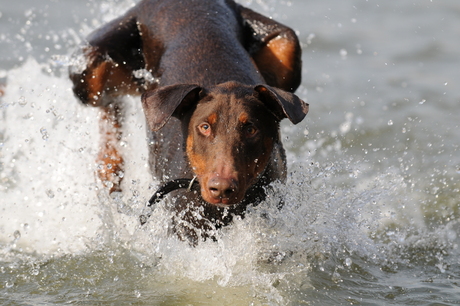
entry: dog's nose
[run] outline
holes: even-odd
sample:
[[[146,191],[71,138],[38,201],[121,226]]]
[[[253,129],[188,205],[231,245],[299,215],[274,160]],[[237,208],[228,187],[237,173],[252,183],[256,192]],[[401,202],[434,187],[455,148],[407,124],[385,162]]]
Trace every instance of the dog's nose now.
[[[233,204],[236,200],[236,196],[238,192],[238,185],[237,181],[233,179],[229,179],[218,177],[212,177],[208,182],[208,189],[211,196],[219,202],[225,204]]]

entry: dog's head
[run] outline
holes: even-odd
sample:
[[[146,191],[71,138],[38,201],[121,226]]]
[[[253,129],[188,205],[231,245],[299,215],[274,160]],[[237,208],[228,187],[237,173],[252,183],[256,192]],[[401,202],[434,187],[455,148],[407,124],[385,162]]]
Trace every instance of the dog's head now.
[[[304,118],[308,111],[308,104],[299,99],[296,95],[265,85],[248,86],[235,82],[228,82],[207,88],[203,88],[197,85],[184,84],[167,86],[144,93],[142,97],[142,102],[148,125],[153,132],[161,129],[172,116],[179,118],[182,123],[185,140],[186,154],[191,167],[200,182],[202,198],[209,203],[221,206],[239,203],[244,197],[246,192],[257,180],[269,163],[273,147],[279,140],[279,123],[284,117],[296,124]]]

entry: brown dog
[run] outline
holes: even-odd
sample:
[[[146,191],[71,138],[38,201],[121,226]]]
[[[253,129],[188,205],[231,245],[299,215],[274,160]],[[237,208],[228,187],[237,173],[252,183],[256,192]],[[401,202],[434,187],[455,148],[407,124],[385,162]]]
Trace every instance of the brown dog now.
[[[175,229],[181,238],[195,240],[200,236],[207,237],[206,231],[230,222],[234,214],[244,215],[245,207],[260,197],[261,188],[276,180],[284,181],[286,174],[285,157],[279,134],[279,122],[285,117],[295,124],[304,118],[308,111],[308,105],[292,93],[300,85],[301,69],[301,51],[297,37],[291,29],[229,0],[144,0],[121,17],[96,30],[82,49],[85,62],[84,67],[72,67],[70,71],[75,93],[83,103],[100,107],[103,111],[101,118],[102,145],[99,157],[99,176],[109,187],[111,192],[119,190],[123,167],[123,160],[117,149],[121,123],[120,103],[115,103],[117,95],[142,93],[142,103],[149,128],[148,132],[151,169],[155,177],[164,182],[177,178],[197,178],[201,192],[175,191],[172,201],[176,212]]]

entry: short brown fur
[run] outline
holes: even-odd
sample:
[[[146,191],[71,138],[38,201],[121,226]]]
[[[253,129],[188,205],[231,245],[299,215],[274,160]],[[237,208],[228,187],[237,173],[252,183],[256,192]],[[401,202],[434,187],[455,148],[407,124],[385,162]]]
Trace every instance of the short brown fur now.
[[[76,95],[84,104],[102,107],[100,130],[102,143],[98,159],[100,166],[98,174],[111,191],[121,191],[123,161],[117,143],[121,136],[122,120],[116,97],[127,94],[142,94],[142,103],[148,127],[151,172],[161,181],[177,178],[197,178],[202,189],[198,193],[179,191],[173,193],[172,210],[177,213],[174,219],[174,230],[181,238],[196,242],[199,237],[208,237],[207,231],[229,223],[234,215],[243,215],[247,206],[265,198],[264,187],[276,180],[284,180],[286,176],[286,165],[284,152],[279,135],[279,121],[286,117],[295,125],[304,118],[308,111],[308,105],[292,93],[300,85],[301,67],[301,51],[297,36],[292,29],[237,4],[232,0],[195,0],[191,6],[187,1],[173,0],[143,0],[126,13],[91,34],[79,53],[86,61],[85,69],[70,67],[70,74]],[[150,74],[149,78],[141,78],[133,72],[142,70]]]

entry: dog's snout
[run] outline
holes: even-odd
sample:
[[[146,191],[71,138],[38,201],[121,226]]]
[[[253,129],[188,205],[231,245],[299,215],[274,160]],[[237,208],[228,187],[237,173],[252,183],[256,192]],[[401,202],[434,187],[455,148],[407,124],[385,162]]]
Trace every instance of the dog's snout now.
[[[236,197],[238,193],[238,182],[234,179],[218,177],[217,176],[212,178],[208,182],[208,189],[209,193],[212,197],[217,203],[230,204],[234,204]]]

